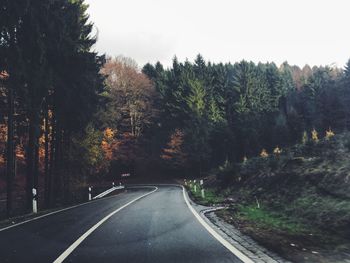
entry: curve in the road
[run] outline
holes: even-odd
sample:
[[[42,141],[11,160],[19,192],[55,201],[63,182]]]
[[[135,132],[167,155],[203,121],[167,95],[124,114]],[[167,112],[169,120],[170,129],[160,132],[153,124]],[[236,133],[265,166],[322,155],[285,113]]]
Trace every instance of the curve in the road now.
[[[184,199],[188,207],[193,214],[196,218],[209,233],[215,238],[225,247],[229,250],[236,256],[245,263],[254,263],[253,261],[235,247],[216,232],[197,212],[192,206],[190,203],[186,194],[185,188],[182,185]]]
[[[0,262],[91,262],[156,263],[154,262],[181,263],[199,262],[204,263],[221,262],[252,262],[217,234],[192,206],[184,188],[179,185],[157,185],[158,189],[149,185],[137,188],[128,189],[119,195],[106,198],[60,212],[4,230],[0,232]]]
[[[100,226],[111,217],[126,207],[139,200],[153,193],[158,190],[158,187],[154,187],[156,188],[152,191],[138,197],[129,202],[106,216],[87,231],[80,237],[68,248],[53,262],[55,263],[60,263],[64,261],[87,237]]]

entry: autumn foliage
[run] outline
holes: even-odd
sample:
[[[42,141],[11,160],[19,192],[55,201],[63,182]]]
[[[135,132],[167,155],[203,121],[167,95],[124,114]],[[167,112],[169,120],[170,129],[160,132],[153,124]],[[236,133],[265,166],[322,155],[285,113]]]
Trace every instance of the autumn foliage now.
[[[179,129],[176,129],[174,133],[170,136],[170,140],[167,145],[167,148],[164,148],[161,157],[164,160],[171,163],[174,167],[181,167],[185,165],[186,161],[186,157],[187,157],[183,150],[184,137],[184,133]]]
[[[113,149],[115,145],[114,138],[114,131],[110,128],[106,128],[104,131],[104,136],[102,140],[101,146],[103,150],[105,157],[109,161],[113,159]]]

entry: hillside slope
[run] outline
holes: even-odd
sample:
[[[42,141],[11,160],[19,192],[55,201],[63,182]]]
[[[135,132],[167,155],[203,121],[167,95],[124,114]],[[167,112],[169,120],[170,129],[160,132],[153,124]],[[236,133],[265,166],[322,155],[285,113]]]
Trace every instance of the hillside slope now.
[[[216,197],[209,200],[203,200],[196,194],[197,200],[201,202],[226,204],[227,209],[217,213],[223,218],[270,249],[274,250],[286,258],[295,262],[347,262],[350,258],[350,134],[348,133],[317,141],[311,141],[283,150],[281,154],[272,154],[267,157],[252,158],[241,164],[231,165],[226,165],[217,171],[217,179],[207,180],[205,187],[209,193],[213,193]]]

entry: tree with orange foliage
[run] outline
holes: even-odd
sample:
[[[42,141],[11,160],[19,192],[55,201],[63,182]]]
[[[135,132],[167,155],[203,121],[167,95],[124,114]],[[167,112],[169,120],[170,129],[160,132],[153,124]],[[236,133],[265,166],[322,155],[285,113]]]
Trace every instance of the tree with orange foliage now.
[[[170,140],[167,145],[167,148],[163,149],[163,153],[161,156],[161,158],[169,163],[174,167],[177,168],[184,167],[186,163],[187,157],[186,153],[183,150],[184,137],[184,133],[180,130],[176,129],[174,133],[171,135]]]
[[[114,137],[115,132],[110,128],[106,128],[104,131],[104,136],[102,140],[101,146],[104,152],[106,160],[111,161],[113,158],[113,148],[115,147],[116,143]]]
[[[105,81],[106,87],[104,91],[101,95],[105,105],[98,114],[98,118],[104,129],[104,138],[101,145],[106,158],[110,161],[117,161],[112,163],[117,170],[122,167],[126,167],[131,171],[136,167],[138,163],[149,157],[145,152],[147,140],[146,136],[144,136],[153,125],[157,114],[155,103],[157,96],[154,86],[150,79],[143,73],[139,69],[135,61],[129,58],[120,56],[116,58],[109,58],[101,70],[101,73],[106,77]]]

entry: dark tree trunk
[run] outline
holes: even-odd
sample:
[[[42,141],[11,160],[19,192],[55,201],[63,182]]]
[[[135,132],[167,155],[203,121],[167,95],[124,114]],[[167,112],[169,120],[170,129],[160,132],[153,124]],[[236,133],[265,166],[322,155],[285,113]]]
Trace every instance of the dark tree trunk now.
[[[70,182],[71,164],[69,158],[71,151],[71,143],[70,145],[71,140],[71,136],[69,132],[64,132],[63,136],[64,150],[65,154],[62,156],[64,159],[64,170],[62,175],[63,179],[63,198],[65,202],[69,201],[71,195],[70,190]]]
[[[37,196],[39,193],[39,137],[38,130],[36,130],[35,139],[34,154],[34,158],[33,175],[33,189],[34,187],[37,191]],[[36,128],[38,128],[37,126]]]
[[[32,203],[32,191],[34,175],[33,173],[34,171],[34,163],[35,133],[35,129],[33,121],[33,120],[32,116],[29,121],[29,133],[28,146],[26,155],[27,155],[26,159],[27,165],[27,174],[26,187],[27,203],[27,207],[28,211],[31,211]]]
[[[55,143],[54,162],[54,182],[55,186],[53,190],[54,191],[55,199],[59,197],[61,197],[62,185],[62,171],[61,173],[62,167],[62,130],[61,130],[59,121],[56,119]]]
[[[14,145],[14,98],[13,89],[9,87],[8,94],[8,117],[7,126],[8,130],[7,139],[7,217],[10,217],[12,213],[12,191],[13,185],[14,171],[14,162],[15,158]]]
[[[51,208],[54,204],[55,196],[55,157],[56,148],[55,150],[56,142],[56,124],[55,113],[53,112],[51,124],[52,126],[52,130],[51,137],[52,135],[51,142],[49,166],[49,176],[50,180],[49,191],[49,204]]]
[[[44,166],[45,186],[45,206],[48,207],[50,206],[50,193],[51,177],[51,173],[49,173],[49,131],[50,127],[49,124],[48,107],[46,103],[46,108],[44,112],[45,112],[44,120],[45,132],[44,130],[45,136],[44,134],[45,144],[45,158],[44,162],[45,162]]]
[[[38,191],[38,163],[39,159],[38,155],[39,147],[39,132],[38,111],[33,111],[30,117],[29,122],[29,137],[27,155],[27,184],[26,188],[27,194],[27,209],[31,212],[32,204],[32,189],[34,188]]]

